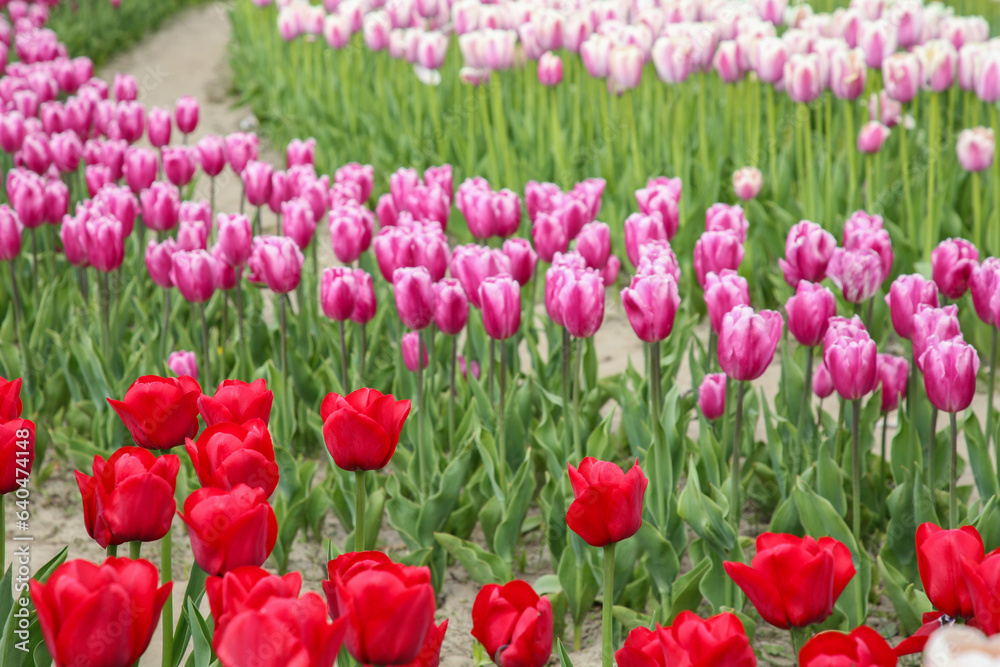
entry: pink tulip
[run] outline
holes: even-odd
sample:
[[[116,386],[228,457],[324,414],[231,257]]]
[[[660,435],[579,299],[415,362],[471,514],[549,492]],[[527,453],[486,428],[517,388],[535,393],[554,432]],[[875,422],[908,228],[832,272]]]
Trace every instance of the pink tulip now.
[[[969,289],[976,312],[980,319],[989,326],[1000,326],[1000,258],[989,257],[978,266],[973,269],[969,282]]]
[[[207,243],[209,231],[209,227],[198,221],[181,221],[178,229],[177,240],[179,249],[189,251],[207,249]]]
[[[932,277],[939,290],[949,299],[956,300],[962,297],[967,290],[972,272],[979,262],[979,252],[972,243],[964,239],[956,238],[943,240],[931,253]]]
[[[416,330],[424,329],[433,322],[436,305],[436,295],[430,273],[423,267],[403,267],[395,270],[393,277],[393,290],[398,313],[403,324],[409,328]]]
[[[610,228],[607,224],[600,222],[593,222],[585,224],[576,239],[575,249],[584,257],[587,263],[587,267],[600,270],[605,266],[610,255]]]
[[[180,132],[186,135],[194,132],[198,124],[199,118],[199,106],[198,102],[195,98],[188,96],[182,96],[176,101],[175,108],[175,121]]]
[[[254,133],[233,132],[224,138],[225,146],[226,160],[236,174],[242,174],[248,163],[257,160],[258,152],[258,138]]]
[[[594,78],[606,78],[610,72],[610,58],[614,43],[608,36],[597,33],[593,33],[580,46],[580,52],[581,59],[589,75]]]
[[[187,376],[197,379],[198,375],[197,357],[194,352],[180,350],[171,352],[168,358],[167,363],[169,369],[176,376]]]
[[[759,78],[762,82],[772,84],[780,82],[784,76],[785,65],[789,57],[788,48],[785,42],[776,37],[766,37],[757,41],[756,46],[756,70]]]
[[[80,141],[79,137],[72,131],[65,131],[52,136],[50,144],[54,163],[61,173],[74,172],[78,167],[83,151],[83,145]]]
[[[892,59],[897,47],[896,33],[893,25],[884,20],[862,22],[859,26],[858,33],[858,45],[864,53],[864,58],[868,67],[873,68],[885,67],[885,63]]]
[[[377,304],[371,275],[362,269],[354,269],[355,279],[358,285],[358,294],[354,310],[351,315],[351,320],[356,323],[363,325],[370,321],[374,317],[377,308]]]
[[[877,354],[877,366],[878,382],[881,387],[881,410],[884,414],[898,408],[900,398],[906,398],[909,376],[909,364],[905,358],[898,356],[886,354]]]
[[[150,188],[156,178],[157,160],[155,153],[148,149],[133,147],[128,149],[124,156],[123,170],[126,182],[134,194],[138,195],[144,190]]]
[[[90,217],[86,223],[88,242],[88,257],[91,265],[103,272],[110,272],[121,267],[124,256],[124,240],[121,223],[112,216],[98,216]]]
[[[856,249],[863,244],[860,238],[872,232],[881,232],[883,228],[883,218],[879,215],[873,215],[859,209],[853,213],[845,223],[843,235],[843,243],[845,248]],[[879,246],[889,243],[891,248],[891,242],[885,238],[878,241]]]
[[[750,306],[737,306],[724,316],[718,339],[718,360],[723,371],[730,378],[740,381],[757,379],[762,375],[772,360],[783,330],[783,318],[778,312],[766,310],[756,313]]]
[[[297,165],[307,164],[311,165],[315,164],[315,154],[316,140],[311,137],[305,140],[293,139],[289,143],[286,149],[286,166],[291,167]]]
[[[920,357],[919,364],[923,373],[925,386],[929,400],[937,408],[945,412],[954,413],[962,411],[969,407],[975,394],[977,374],[980,366],[980,360],[974,347],[960,339],[954,338],[935,342]]]
[[[719,418],[725,414],[726,394],[726,377],[724,373],[714,373],[705,375],[699,388],[698,397],[699,408],[706,419],[713,421]]]
[[[335,182],[339,184],[354,183],[358,185],[361,195],[358,203],[363,203],[367,202],[371,194],[373,187],[373,167],[370,165],[363,165],[352,162],[341,166],[335,173]]]
[[[796,54],[791,56],[785,64],[784,69],[783,84],[791,100],[796,103],[807,104],[817,99],[822,91],[818,57],[814,54],[800,55]]]
[[[436,301],[434,321],[439,330],[448,335],[457,335],[465,326],[468,320],[469,308],[468,299],[459,282],[452,278],[445,278],[435,284]]]
[[[749,224],[741,206],[737,205],[732,206],[722,203],[715,203],[707,211],[705,229],[709,232],[715,231],[724,232],[728,231],[737,237],[741,243],[745,243]]]
[[[565,252],[568,247],[569,239],[565,228],[559,219],[548,213],[538,213],[532,226],[532,237],[539,256],[542,260],[550,263],[556,253]],[[626,230],[626,239],[629,234]]]
[[[926,280],[918,274],[900,276],[893,282],[885,299],[890,309],[891,321],[896,332],[901,338],[908,339],[913,337],[913,316],[922,304],[934,307],[938,307],[938,289],[934,282]]]
[[[602,323],[604,316],[604,285],[599,273],[590,269],[567,270],[557,293],[554,297],[557,301],[563,325],[574,338],[587,338],[593,336]]]
[[[71,264],[78,267],[85,267],[89,264],[88,249],[88,240],[85,216],[67,216],[62,223],[59,234],[66,260]],[[16,229],[8,230],[16,233],[16,246],[11,248],[14,257],[20,249],[21,231]],[[10,210],[6,208],[0,212],[0,220],[8,223],[15,220],[19,223],[15,215],[9,221],[5,214]],[[4,234],[9,231],[0,225],[0,246],[8,239]],[[0,254],[5,262],[12,258],[6,256],[9,250],[4,250]]]
[[[95,196],[106,184],[112,183],[110,170],[105,166],[101,164],[89,165],[85,168],[85,179],[88,191],[91,197]]]
[[[156,231],[165,231],[174,227],[178,223],[180,201],[177,187],[169,183],[158,181],[152,184],[148,189],[142,191],[140,195],[143,220],[147,227]]]
[[[736,306],[750,306],[750,301],[748,284],[745,278],[738,275],[736,271],[729,269],[723,269],[720,273],[709,272],[705,277],[704,296],[709,315],[712,329],[716,334],[720,333],[723,320],[726,314]]]
[[[348,320],[353,312],[356,304],[358,293],[358,286],[353,270],[345,267],[327,268],[322,274],[320,290],[320,302],[324,313],[328,318],[342,322]]]
[[[834,252],[828,265],[827,272],[828,276],[843,293],[845,299],[852,303],[861,303],[868,300],[877,292],[884,278],[881,259],[874,250],[866,249],[848,251],[838,247]]]
[[[196,145],[199,161],[204,172],[210,177],[218,176],[222,171],[226,164],[226,146],[222,138],[217,135],[207,135],[198,140]]]
[[[12,154],[20,150],[26,135],[25,122],[24,116],[18,110],[11,110],[0,115],[0,146],[7,154]]]
[[[520,327],[521,317],[521,300],[520,285],[508,274],[487,277],[479,286],[479,299],[483,315],[483,323],[486,334],[495,340],[505,340],[515,334]]]
[[[215,277],[216,270],[215,266],[216,260],[205,250],[186,251],[182,250],[177,250],[172,257],[171,280],[185,299],[192,303],[202,303],[210,299],[216,288]]]
[[[120,137],[130,144],[134,143],[141,139],[145,130],[145,111],[142,105],[134,101],[119,102],[115,108],[114,115],[117,127],[120,131]]]
[[[656,240],[669,240],[668,231],[664,225],[663,218],[659,212],[655,211],[649,214],[634,213],[627,217],[624,224],[626,252],[631,263],[636,267],[639,262],[639,248],[649,241]]]
[[[671,333],[680,301],[676,279],[668,274],[635,275],[630,285],[621,291],[621,299],[629,321],[637,336],[644,342],[655,343],[666,339]]]
[[[694,66],[693,57],[694,46],[689,38],[685,35],[674,37],[659,37],[653,45],[651,56],[659,78],[666,83],[674,84],[686,81]]]
[[[754,167],[744,167],[733,173],[733,185],[735,194],[742,200],[747,201],[756,198],[762,189],[763,179],[761,171]]]
[[[169,111],[160,107],[153,107],[148,113],[147,117],[149,142],[156,148],[162,148],[170,143],[170,139],[172,127],[172,119]]]
[[[832,378],[824,363],[820,363],[814,372],[812,380],[812,388],[814,393],[822,400],[832,395],[835,390]]]
[[[417,64],[427,69],[436,70],[443,66],[447,53],[448,41],[448,37],[442,33],[437,31],[424,32],[420,37],[417,49]]]
[[[0,261],[12,261],[20,252],[24,227],[16,213],[7,204],[1,204],[0,209]]]
[[[510,273],[519,284],[524,286],[533,278],[538,257],[531,245],[526,239],[512,238],[503,242],[502,251],[509,261]]]
[[[52,163],[52,153],[48,138],[45,134],[39,133],[29,133],[25,138],[21,150],[18,154],[21,159],[21,163],[28,169],[39,174],[44,174]]]
[[[443,165],[427,167],[424,171],[423,176],[424,181],[428,187],[437,187],[444,193],[450,206],[453,196],[453,167],[449,164],[443,164]]]
[[[44,224],[46,211],[44,182],[35,173],[22,170],[11,170],[7,176],[7,191],[9,200],[24,226],[33,229],[39,227]]]
[[[917,56],[911,53],[905,53],[899,52],[890,56],[882,63],[883,85],[889,97],[897,102],[906,103],[911,101],[919,91],[921,70],[920,62]]]
[[[920,59],[923,88],[933,92],[943,92],[953,85],[957,76],[958,54],[954,46],[946,40],[936,39],[915,47],[914,52]]]
[[[119,101],[128,101],[137,99],[138,89],[138,83],[134,77],[126,74],[116,73],[113,80],[113,91],[115,99]]]
[[[733,233],[721,231],[705,231],[696,243],[694,250],[694,268],[700,285],[705,289],[707,274],[712,272],[719,273],[725,269],[737,270],[744,256],[744,248],[738,237]]]
[[[249,160],[241,173],[247,200],[251,205],[262,206],[268,203],[271,195],[273,169],[268,163],[256,160]]]
[[[250,257],[252,249],[252,234],[250,221],[246,216],[239,214],[224,214],[220,213],[217,217],[218,237],[218,244],[222,257],[226,264],[235,269],[242,269]]]
[[[173,255],[178,249],[176,242],[170,237],[159,243],[150,239],[145,250],[145,263],[148,271],[154,283],[163,288],[168,289],[174,285],[172,277]]]
[[[561,58],[549,51],[545,51],[539,60],[537,71],[538,80],[541,85],[550,87],[558,85],[562,81],[563,75],[563,64]]]
[[[305,250],[314,237],[316,225],[312,210],[308,203],[301,199],[296,198],[283,203],[281,209],[283,234],[293,240],[300,249]]]
[[[641,80],[643,65],[643,53],[638,47],[630,45],[613,47],[610,52],[608,78],[610,88],[619,93],[638,87]]]
[[[877,365],[877,345],[868,337],[858,337],[854,338],[840,337],[824,349],[823,357],[825,367],[829,370],[835,389],[843,400],[856,400],[873,392],[878,382]]]
[[[919,44],[923,37],[924,31],[924,8],[921,2],[898,2],[890,7],[888,19],[896,28],[899,46],[905,48]]]
[[[988,169],[992,164],[995,152],[995,145],[994,134],[991,128],[978,127],[964,130],[959,134],[956,146],[957,155],[962,168],[971,172],[979,172]]]
[[[426,343],[421,340],[417,331],[412,331],[407,333],[403,336],[401,345],[403,354],[404,364],[410,372],[416,372],[418,369],[418,348],[420,351],[420,369],[426,369],[428,365],[428,353]]]
[[[855,49],[837,49],[830,58],[830,87],[837,98],[845,100],[855,100],[863,94],[866,82],[867,69],[862,50]]]
[[[300,281],[304,258],[298,246],[290,238],[274,236],[258,236],[253,239],[252,250],[249,260],[250,273],[248,277],[252,282],[264,282],[273,292],[284,294],[295,289]]]
[[[984,53],[976,69],[975,84],[975,91],[980,100],[988,104],[994,104],[1000,101],[1000,51],[991,48],[988,52]]]
[[[62,222],[63,218],[68,212],[69,201],[70,195],[68,186],[60,180],[49,180],[45,185],[45,197],[46,203],[45,220],[50,224],[56,225]]]
[[[479,287],[485,278],[511,272],[510,261],[501,250],[468,244],[456,248],[453,255],[450,269],[453,276],[459,280],[469,299],[470,303],[477,308],[481,307],[479,299]]]
[[[330,211],[328,218],[329,222],[328,226],[334,253],[338,260],[346,264],[357,260],[364,251],[371,245],[373,220],[371,212],[366,208],[357,204],[342,205]]]
[[[163,171],[169,181],[178,187],[183,187],[190,183],[194,176],[197,169],[197,161],[195,149],[185,146],[170,146],[162,149]]]
[[[919,306],[913,320],[912,352],[917,366],[923,373],[923,354],[929,347],[939,341],[963,337],[957,317],[957,306],[953,304],[943,307]]]
[[[815,346],[822,342],[828,329],[830,318],[836,315],[836,299],[830,290],[818,284],[800,280],[795,294],[788,301],[785,308],[788,320],[788,330],[802,346]]]
[[[889,128],[877,121],[869,121],[860,130],[857,140],[857,148],[860,153],[871,154],[878,153],[881,149],[890,132]]]

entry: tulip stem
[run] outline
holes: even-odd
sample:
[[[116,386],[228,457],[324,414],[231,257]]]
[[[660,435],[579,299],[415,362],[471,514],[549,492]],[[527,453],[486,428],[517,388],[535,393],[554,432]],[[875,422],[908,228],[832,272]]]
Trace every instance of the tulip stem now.
[[[563,411],[562,411],[565,437],[564,438],[564,463],[569,460],[570,449],[572,445],[571,441],[572,437],[566,424],[568,420],[570,399],[570,388],[571,384],[570,375],[570,370],[571,340],[567,329],[563,326],[562,333],[561,358]]]
[[[604,547],[604,582],[602,606],[602,667],[612,667],[613,649],[613,608],[614,586],[615,542]]]
[[[261,234],[262,222],[262,213],[261,206],[258,206],[256,212],[254,222],[254,235],[256,236]]]
[[[854,209],[854,203],[857,175],[856,153],[855,116],[854,102],[850,100],[844,100],[845,111],[844,116],[847,128],[845,135],[846,150],[848,157],[849,178],[848,179],[848,210]]]
[[[19,323],[20,323],[21,308],[19,292],[14,263],[14,258],[8,264],[11,282],[11,292],[13,300],[14,339],[15,345],[19,345],[20,333]]]
[[[958,528],[957,485],[957,440],[958,436],[957,417],[955,412],[950,413],[951,444],[950,467],[949,508],[949,528],[954,529]]]
[[[938,411],[937,407],[932,407],[931,416],[931,425],[928,446],[928,485],[933,495],[936,480],[935,476],[936,450],[936,435],[938,415]]]
[[[811,392],[811,382],[814,358],[814,351],[812,346],[808,346],[807,349],[806,369],[802,394],[800,410],[797,422],[797,430],[801,433],[803,420],[809,408]]]
[[[107,272],[101,272],[101,284],[102,292],[101,296],[102,318],[104,338],[104,346],[105,362],[110,369],[111,361],[111,349],[110,316],[110,291]]]
[[[859,398],[852,402],[852,495],[853,513],[852,520],[853,532],[857,545],[861,548],[860,522],[861,514],[861,490],[860,441],[860,418],[861,402]]]
[[[360,369],[359,380],[359,385],[364,385],[365,365],[366,350],[367,346],[366,335],[366,324],[362,323],[361,325],[360,348],[360,354],[359,365]]]
[[[137,540],[130,542],[129,547],[129,559],[136,560],[140,558],[141,551],[141,547],[142,543]]]
[[[802,126],[802,134],[807,177],[807,185],[809,192],[808,200],[809,204],[809,215],[818,216],[816,200],[817,192],[817,186],[813,154],[811,124],[811,114],[809,108],[806,104],[801,104]]]
[[[709,334],[708,353],[706,368],[706,373],[711,373],[713,369],[716,357],[717,343],[718,338],[714,330],[711,330]]]
[[[908,432],[908,438],[909,450],[911,454],[915,454],[916,439],[915,410],[915,404],[917,389],[916,382],[917,368],[915,351],[911,341],[911,357],[908,378],[908,387],[906,400],[907,406]],[[998,467],[998,475],[1000,475],[1000,467]],[[916,460],[911,463],[915,464]]]
[[[972,202],[974,226],[973,237],[973,243],[978,247],[984,248],[985,240],[983,236],[982,225],[981,176],[979,172],[974,172],[971,174],[972,182]]]
[[[240,213],[242,216],[245,212],[246,187],[246,185],[241,176],[241,185],[240,208]]]
[[[506,450],[505,415],[506,373],[506,341],[500,341],[500,365],[498,369],[499,383],[499,399],[497,409],[498,467],[498,481],[500,488],[506,490],[505,482],[507,461]]]
[[[210,213],[211,211],[210,223],[216,219],[215,214],[215,175],[210,178]],[[213,225],[209,224],[209,234],[210,236],[209,241],[211,244],[212,229]]]
[[[648,344],[650,364],[650,390],[651,410],[650,419],[656,450],[656,455],[655,459],[657,467],[662,469],[663,462],[661,458],[669,457],[669,453],[664,445],[661,420],[662,416],[662,370],[660,362],[661,342],[657,341]],[[664,497],[664,483],[655,484],[656,504],[653,512],[658,522],[658,527],[664,529],[666,523],[664,514],[667,507],[667,503]]]
[[[737,380],[737,397],[734,427],[731,478],[731,503],[730,514],[733,519],[733,525],[738,534],[742,506],[740,500],[740,440],[743,410],[745,383]]]
[[[904,199],[909,238],[916,243],[917,228],[913,210],[910,181],[908,151],[907,134],[905,118],[905,105],[901,111],[901,118],[898,126],[900,129],[900,156],[904,194]]]
[[[31,228],[32,261],[33,290],[36,294],[40,287],[38,276],[37,236],[37,228]]]
[[[173,667],[173,603],[171,595],[167,595],[162,611],[162,667]],[[171,559],[171,531],[169,527],[161,542],[161,584],[165,584],[172,580]]]
[[[203,375],[204,381],[203,386],[212,388],[211,375],[209,332],[205,311],[205,302],[199,303],[199,314],[201,322],[202,334],[204,371]]]
[[[287,351],[287,326],[286,303],[286,295],[279,295],[280,309],[280,330],[281,346],[282,372],[283,380],[287,383],[288,374]]]
[[[418,456],[422,490],[426,493],[429,488],[430,457],[424,446],[424,414],[425,410],[423,384],[423,375],[424,343],[422,331],[417,330],[417,376],[416,380],[417,388],[417,452]]]
[[[0,571],[6,573],[6,512],[5,495],[0,495]]]
[[[160,358],[165,363],[167,356],[171,307],[171,293],[169,288],[164,291],[164,306],[163,325],[160,334]]]
[[[356,506],[355,529],[355,551],[360,552],[365,550],[365,507],[366,497],[365,470],[355,470],[356,490]]]
[[[929,259],[933,248],[937,241],[938,235],[938,220],[934,210],[935,188],[935,181],[938,155],[940,148],[940,94],[930,94],[930,113],[928,133],[928,146],[929,150],[927,174],[927,203],[924,245],[924,257]]]
[[[1000,157],[995,157],[993,161],[992,176],[993,174],[993,196],[994,200],[993,223],[991,227],[994,235],[993,243],[990,248],[991,252],[997,252],[1000,248],[998,248],[996,243],[997,239],[995,235],[1000,231]],[[997,104],[990,105],[991,124],[995,137],[1000,137],[1000,112]]]
[[[992,434],[993,426],[994,398],[998,347],[998,337],[1000,337],[1000,328],[993,326],[992,337],[989,378],[988,383],[988,397],[986,423],[986,451],[988,451]],[[998,478],[1000,480],[1000,439],[996,443],[997,454]]]
[[[448,431],[449,435],[448,442],[450,451],[454,451],[455,445],[455,409],[456,387],[456,376],[458,336],[456,335],[452,337],[450,368],[450,386],[448,406]]]
[[[885,484],[886,472],[886,465],[887,461],[886,457],[887,453],[887,429],[888,411],[883,416],[881,446],[880,469],[880,476],[879,489]]]
[[[348,386],[348,359],[345,334],[345,322],[341,320],[338,322],[342,372],[342,391],[345,396],[349,393]]]
[[[106,549],[107,557],[117,557],[118,545],[113,545],[109,544]]]
[[[776,119],[774,92],[773,86],[765,85],[766,95],[768,139],[768,161],[770,176],[770,183],[772,196],[775,201],[779,200],[778,190],[779,186],[777,158],[777,142],[775,125]],[[757,146],[755,145],[751,147],[755,154]]]
[[[584,456],[584,449],[581,432],[580,393],[580,388],[582,383],[581,372],[583,351],[583,339],[578,339],[576,345],[576,353],[574,362],[573,379],[573,399],[574,411],[573,424],[574,446],[578,460],[582,460]]]
[[[491,338],[489,344],[489,364],[487,386],[488,392],[487,392],[491,399],[495,398],[494,393],[495,360],[495,340]]]
[[[869,211],[873,210],[873,179],[875,174],[874,169],[874,160],[872,155],[868,154],[865,159],[866,177],[865,181],[866,197],[866,206]]]

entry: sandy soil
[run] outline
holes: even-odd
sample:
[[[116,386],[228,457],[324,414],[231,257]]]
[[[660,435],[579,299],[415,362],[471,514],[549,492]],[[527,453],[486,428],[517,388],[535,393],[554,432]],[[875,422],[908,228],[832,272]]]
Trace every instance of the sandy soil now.
[[[230,32],[226,3],[216,3],[187,11],[170,22],[136,48],[110,62],[102,73],[108,79],[118,70],[136,75],[142,89],[140,99],[148,106],[172,107],[177,98],[188,93],[201,101],[201,120],[194,139],[204,134],[253,129],[255,122],[248,110],[236,107],[228,95],[230,73],[225,56]],[[79,494],[71,471],[64,462],[57,462],[50,478],[32,488],[33,514],[30,533],[34,536],[32,567],[37,568],[68,544],[70,558],[103,559],[103,552],[87,535],[82,522]],[[471,607],[478,587],[460,566],[449,569],[439,604],[439,619],[450,618],[441,664],[445,667],[471,665]],[[643,362],[642,346],[632,331],[616,295],[609,295],[605,322],[595,338],[603,375],[621,372],[630,361],[641,369]],[[289,567],[303,572],[304,589],[321,592],[320,582],[325,576],[325,554],[316,542],[297,541]],[[182,523],[178,519],[174,526],[175,610],[177,614],[190,565],[190,549]],[[756,642],[762,664],[790,665],[785,635],[763,633]],[[583,651],[572,656],[577,667],[599,664],[599,620],[596,607],[586,627]],[[239,206],[240,183],[228,170],[216,183],[217,210],[234,212]],[[530,581],[552,569],[540,545],[528,545],[527,572],[516,574]],[[763,388],[770,401],[777,392],[780,370],[774,364],[755,385]],[[141,667],[159,665],[160,637],[159,629]],[[384,529],[380,546],[397,553],[404,548],[394,533]],[[685,363],[676,381],[684,388],[691,388],[691,374]],[[341,529],[330,512],[325,534],[343,537]],[[262,146],[263,157],[275,164],[284,163],[282,155]],[[977,396],[973,407],[980,416],[985,415],[985,394]],[[197,196],[208,200],[207,180],[197,185]],[[149,548],[143,555],[158,564],[160,557]],[[275,219],[267,211],[264,226],[272,227]],[[699,336],[707,339],[707,323],[699,327]]]

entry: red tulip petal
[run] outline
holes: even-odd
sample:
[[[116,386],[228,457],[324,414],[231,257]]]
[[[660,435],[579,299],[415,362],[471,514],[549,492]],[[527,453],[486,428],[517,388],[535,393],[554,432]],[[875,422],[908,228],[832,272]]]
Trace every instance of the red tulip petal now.
[[[748,597],[763,619],[770,624],[782,629],[790,628],[780,591],[770,579],[743,563],[723,562],[724,568],[730,577]]]
[[[389,436],[381,425],[365,415],[348,410],[341,410],[333,413],[324,423],[323,434],[328,449],[338,467],[348,471],[380,469],[386,465],[394,452]]]

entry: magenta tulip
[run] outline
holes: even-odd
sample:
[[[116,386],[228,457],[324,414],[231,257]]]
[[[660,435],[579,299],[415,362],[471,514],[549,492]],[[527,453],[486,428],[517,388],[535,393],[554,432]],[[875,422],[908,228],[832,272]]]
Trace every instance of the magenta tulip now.
[[[324,314],[331,319],[342,322],[350,319],[355,307],[358,295],[358,285],[353,270],[345,267],[333,267],[325,270],[322,275],[320,289],[320,300]]]
[[[991,326],[1000,326],[1000,259],[992,257],[986,259],[978,266],[973,269],[969,282],[969,290],[977,314],[984,323]]]
[[[724,373],[714,373],[705,375],[699,388],[698,397],[699,406],[705,418],[711,421],[723,416],[725,412],[726,396],[726,377]]]
[[[824,364],[829,371],[835,388],[842,399],[853,401],[873,392],[878,382],[877,363],[877,345],[869,338],[852,338],[840,337],[824,349]]]
[[[737,306],[724,316],[719,335],[718,350],[718,359],[721,367],[728,377],[740,381],[757,379],[762,375],[772,360],[783,329],[783,318],[778,312],[766,310],[756,313],[750,306]]]
[[[479,288],[479,296],[483,317],[483,324],[488,336],[496,340],[505,340],[515,334],[520,327],[521,315],[521,300],[520,285],[509,275],[499,275],[485,278]]]
[[[925,387],[931,403],[940,410],[951,413],[963,411],[970,406],[975,393],[976,377],[981,363],[974,347],[958,338],[934,341],[921,356],[919,363],[924,376]]]
[[[899,276],[892,284],[885,300],[890,309],[891,321],[896,332],[901,338],[911,339],[913,335],[913,317],[922,304],[938,308],[938,289],[934,282],[927,280],[918,274]]]
[[[978,266],[979,258],[979,252],[972,243],[964,239],[957,238],[943,240],[931,253],[932,277],[939,290],[948,298],[954,300],[961,298],[967,290],[973,269]]]
[[[953,304],[948,306],[937,308],[924,305],[919,306],[913,318],[913,334],[912,338],[913,356],[919,369],[923,372],[924,368],[922,360],[924,352],[930,347],[938,342],[955,338],[961,338],[962,334],[957,316],[958,312],[957,306]]]
[[[431,276],[425,267],[405,267],[397,269],[393,275],[393,290],[398,313],[403,324],[409,328],[416,330],[424,329],[433,321],[436,307],[436,296]]]
[[[436,302],[434,320],[439,330],[448,335],[457,335],[466,325],[469,313],[468,299],[458,280],[451,278],[446,278],[434,284],[437,297]]]
[[[725,315],[737,306],[750,306],[749,288],[746,279],[738,275],[736,271],[729,269],[724,269],[719,273],[710,272],[705,277],[704,296],[710,319],[712,331],[719,335]]]
[[[828,264],[836,248],[836,238],[814,222],[803,220],[792,227],[786,239],[785,258],[778,260],[786,281],[791,287],[796,287],[801,279],[816,283],[820,282],[826,277]]]
[[[402,338],[401,345],[404,364],[410,372],[418,372],[418,348],[419,350],[419,369],[426,369],[429,362],[426,344],[420,337],[419,332],[412,331],[405,334]]]
[[[695,244],[694,253],[694,267],[699,284],[705,289],[707,274],[713,272],[718,274],[725,269],[737,270],[744,257],[744,249],[739,237],[730,232],[706,231]]]
[[[622,290],[621,299],[630,323],[637,336],[644,342],[655,343],[666,339],[671,333],[680,301],[676,280],[669,274],[642,274],[634,277],[630,285]]]
[[[253,239],[252,250],[249,260],[250,273],[248,277],[252,282],[263,282],[274,292],[284,294],[295,289],[300,282],[304,257],[295,242],[285,237],[267,236],[258,236]]]
[[[836,315],[836,300],[834,294],[827,288],[812,282],[800,281],[795,294],[788,301],[785,308],[788,320],[788,330],[802,346],[816,346],[822,342],[828,329],[830,318]]]
[[[192,303],[203,303],[211,297],[215,290],[215,265],[216,261],[206,250],[187,251],[179,250],[172,255],[171,280],[185,299]]]
[[[877,366],[878,382],[881,387],[881,411],[885,413],[898,408],[900,399],[906,397],[909,378],[909,364],[905,358],[898,356],[886,354],[877,354]]]
[[[847,251],[842,248],[838,248],[834,251],[827,268],[828,275],[835,285],[843,291],[844,298],[850,303],[862,303],[872,297],[878,290],[884,278],[881,259],[874,250],[866,249],[851,251]]]

